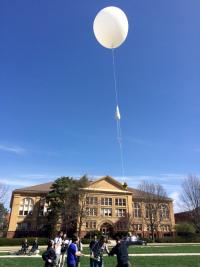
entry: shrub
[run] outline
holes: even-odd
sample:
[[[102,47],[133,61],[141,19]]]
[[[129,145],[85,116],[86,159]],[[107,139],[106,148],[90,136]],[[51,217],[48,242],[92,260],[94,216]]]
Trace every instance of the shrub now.
[[[23,242],[24,238],[11,238],[13,239],[7,238],[0,238],[0,246],[21,246],[22,242]],[[47,245],[48,239],[46,238],[38,238],[38,242],[39,246],[42,245]],[[27,238],[29,244],[31,245],[35,239],[35,237],[29,237],[31,238]]]
[[[198,235],[192,235],[188,236],[176,236],[174,237],[170,236],[172,237],[157,238],[155,241],[159,243],[199,243],[200,241],[200,236]]]
[[[183,223],[175,225],[175,229],[178,235],[182,236],[186,236],[192,234],[194,234],[196,231],[196,229],[194,225],[192,224],[186,223]]]

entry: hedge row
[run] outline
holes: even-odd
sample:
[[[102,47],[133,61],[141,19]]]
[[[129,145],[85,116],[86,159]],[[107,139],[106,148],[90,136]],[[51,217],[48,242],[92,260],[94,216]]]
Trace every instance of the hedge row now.
[[[198,235],[194,236],[186,237],[181,236],[169,237],[160,238],[159,240],[159,238],[155,240],[155,242],[162,243],[200,243],[200,236]]]
[[[21,246],[21,245],[24,240],[24,238],[11,238],[13,239],[5,238],[0,238],[0,246]],[[47,245],[48,239],[46,238],[38,238],[38,244],[41,245]],[[35,239],[35,237],[29,237],[31,238],[27,238],[29,244],[32,245],[32,244]]]

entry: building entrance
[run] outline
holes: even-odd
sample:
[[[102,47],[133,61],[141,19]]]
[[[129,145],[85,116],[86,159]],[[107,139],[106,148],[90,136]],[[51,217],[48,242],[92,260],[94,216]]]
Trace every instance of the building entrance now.
[[[113,226],[110,224],[105,222],[105,223],[102,224],[100,228],[100,230],[103,236],[104,235],[108,237],[112,236],[113,232]]]

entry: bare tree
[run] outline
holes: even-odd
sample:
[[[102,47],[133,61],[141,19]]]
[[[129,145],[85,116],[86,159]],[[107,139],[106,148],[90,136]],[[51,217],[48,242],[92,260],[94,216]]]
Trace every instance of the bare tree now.
[[[200,179],[196,176],[189,175],[183,182],[182,185],[182,190],[181,199],[183,203],[184,207],[184,209],[190,212],[189,214],[193,223],[197,228],[199,232],[200,230]]]
[[[166,203],[167,194],[163,187],[159,184],[155,184],[147,181],[142,181],[138,188],[143,199],[144,203],[144,210],[142,216],[144,220],[149,227],[149,231],[151,232],[152,239],[154,240],[155,236],[154,235],[156,231],[158,231],[159,226],[162,219],[161,206],[164,203]]]
[[[9,190],[10,190],[8,185],[1,183],[0,184],[0,203],[5,204],[7,202],[8,198]]]
[[[9,186],[5,184],[0,183],[0,230],[4,230],[7,226],[7,221],[6,217],[8,213],[8,211],[5,207],[5,204],[7,204],[8,200]]]

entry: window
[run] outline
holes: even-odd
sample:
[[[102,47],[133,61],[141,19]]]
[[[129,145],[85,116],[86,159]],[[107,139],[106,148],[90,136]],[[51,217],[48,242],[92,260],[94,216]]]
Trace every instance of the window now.
[[[101,205],[106,206],[112,206],[112,198],[101,198]]]
[[[48,210],[46,209],[48,209],[48,205],[45,198],[41,198],[40,200],[39,207],[39,216],[43,216],[47,215]]]
[[[89,229],[96,229],[96,221],[86,221],[86,228]]]
[[[117,222],[115,226],[115,229],[119,231],[122,230],[127,230],[128,226],[127,228],[127,223],[125,222]]]
[[[134,224],[133,227],[135,231],[142,231],[142,224]]]
[[[152,226],[149,224],[147,226],[147,231],[150,231],[151,232],[152,227],[154,231],[156,231],[156,225],[152,225]]]
[[[86,197],[86,204],[89,205],[97,205],[98,204],[98,200],[97,197]]]
[[[161,230],[164,232],[170,232],[170,225],[161,225]]]
[[[33,207],[33,200],[30,198],[24,198],[20,203],[19,211],[19,215],[25,216],[28,215],[32,215]]]
[[[27,223],[17,223],[17,230],[21,231],[19,230],[24,231],[28,230],[28,229],[30,225]]]
[[[86,208],[86,212],[87,216],[97,216],[97,208]]]
[[[115,201],[115,205],[118,206],[126,206],[126,199],[122,198],[116,198]]]
[[[134,217],[137,218],[141,218],[141,204],[139,203],[134,203]]]
[[[126,215],[126,209],[116,209],[115,211],[115,215],[118,217],[125,217]]]
[[[162,220],[169,219],[169,212],[168,205],[166,204],[161,204],[160,207],[160,217]]]
[[[110,208],[101,208],[101,215],[103,216],[107,216],[111,217],[112,215],[112,209]]]
[[[157,216],[156,217],[157,211],[155,204],[151,203],[145,205],[146,218],[151,219],[155,219]]]

